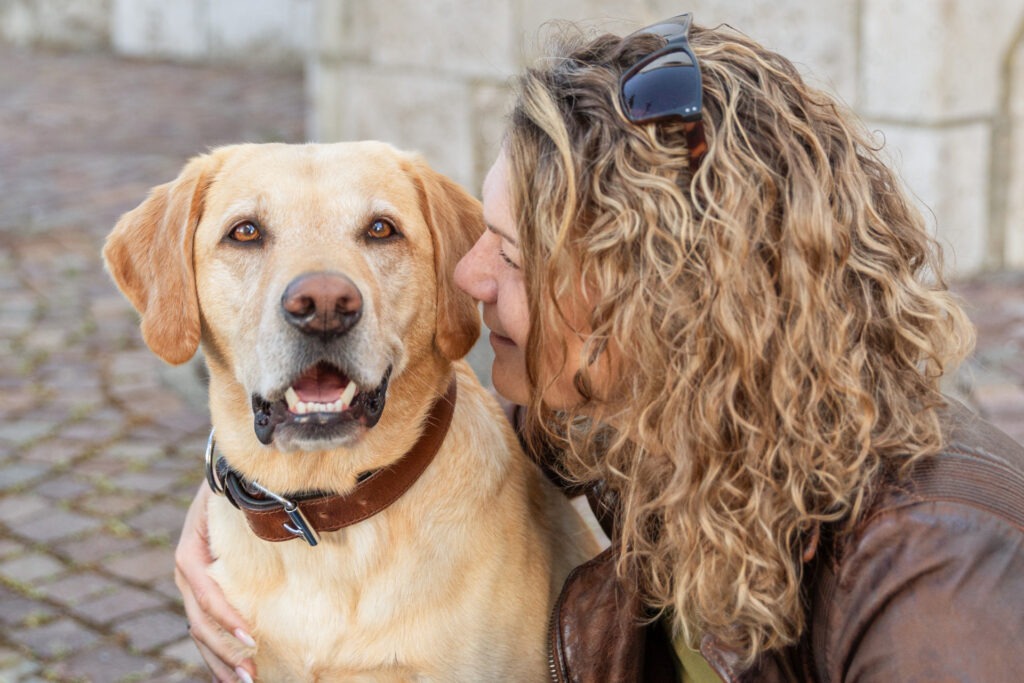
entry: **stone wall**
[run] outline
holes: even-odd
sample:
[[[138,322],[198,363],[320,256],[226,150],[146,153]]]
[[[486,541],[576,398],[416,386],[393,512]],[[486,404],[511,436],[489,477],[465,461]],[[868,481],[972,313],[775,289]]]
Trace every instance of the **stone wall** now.
[[[309,129],[313,138],[324,140],[382,138],[423,152],[435,165],[476,191],[500,139],[507,99],[506,79],[538,53],[539,27],[553,19],[584,20],[588,28],[623,32],[689,8],[702,25],[728,24],[791,58],[809,80],[839,96],[863,117],[921,205],[946,248],[950,267],[963,276],[984,269],[1024,266],[1024,4],[1017,0],[792,0],[756,3],[745,0],[689,0],[685,6],[666,0],[390,0],[317,0],[315,21],[318,32],[307,70],[312,105]]]
[[[111,0],[113,6],[111,35],[114,49],[121,54],[194,60],[222,60],[266,63],[302,64],[310,47],[314,0],[151,0]]]
[[[229,61],[274,64],[301,65],[310,51],[315,0],[0,0],[0,39],[12,44],[76,50],[105,49],[129,56],[195,61]]]
[[[112,0],[0,0],[0,40],[17,45],[38,45],[75,50],[104,48],[110,45],[109,22]]]

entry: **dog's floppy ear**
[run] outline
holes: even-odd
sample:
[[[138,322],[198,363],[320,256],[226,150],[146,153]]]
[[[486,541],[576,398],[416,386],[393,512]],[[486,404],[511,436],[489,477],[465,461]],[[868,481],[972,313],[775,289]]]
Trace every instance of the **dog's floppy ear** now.
[[[468,252],[484,230],[484,225],[481,204],[459,185],[431,168],[417,157],[413,162],[413,173],[419,181],[423,211],[430,228],[434,251],[434,262],[437,287],[435,344],[443,356],[450,360],[460,359],[467,354],[480,334],[480,318],[476,303],[472,297],[455,286],[453,276],[456,263]]]
[[[141,330],[144,341],[153,352],[168,363],[181,365],[195,355],[200,339],[200,318],[193,263],[193,238],[201,215],[205,193],[210,181],[214,156],[204,155],[192,159],[174,181],[153,188],[144,202],[121,217],[107,239],[103,252],[107,268],[119,288],[141,315]]]

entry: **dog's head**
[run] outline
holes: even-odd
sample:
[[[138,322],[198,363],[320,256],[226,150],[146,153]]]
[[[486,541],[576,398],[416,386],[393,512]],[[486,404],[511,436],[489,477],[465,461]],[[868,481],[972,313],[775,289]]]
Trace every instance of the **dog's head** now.
[[[454,265],[484,229],[479,203],[451,181],[429,168],[421,159],[381,143],[366,142],[329,145],[243,145],[220,148],[190,161],[175,181],[154,188],[146,201],[120,219],[103,250],[110,274],[141,315],[143,339],[154,353],[173,365],[192,358],[201,340],[212,375],[228,378],[251,405],[257,438],[282,450],[317,450],[350,442],[376,424],[387,400],[388,383],[417,365],[451,361],[465,356],[479,333],[479,316],[473,300],[451,284]]]

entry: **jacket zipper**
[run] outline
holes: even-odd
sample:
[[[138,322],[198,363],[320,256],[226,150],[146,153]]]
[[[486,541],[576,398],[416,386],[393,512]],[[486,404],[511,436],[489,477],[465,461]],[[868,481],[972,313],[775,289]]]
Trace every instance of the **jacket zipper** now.
[[[556,660],[556,654],[558,643],[556,632],[558,609],[560,605],[560,599],[557,599],[549,619],[548,628],[548,666],[551,683],[561,683],[558,674],[558,670]]]
[[[551,683],[567,683],[568,679],[561,674],[558,661],[560,646],[560,639],[559,618],[566,592],[566,588],[581,568],[577,566],[571,571],[564,580],[562,588],[557,596],[549,617],[548,632],[548,666]]]

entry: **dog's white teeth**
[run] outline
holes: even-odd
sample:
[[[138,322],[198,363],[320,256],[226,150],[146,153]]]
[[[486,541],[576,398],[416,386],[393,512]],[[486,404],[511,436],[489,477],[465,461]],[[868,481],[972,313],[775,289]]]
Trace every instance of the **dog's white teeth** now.
[[[349,408],[358,391],[358,387],[355,383],[350,381],[339,399],[329,403],[311,401],[307,402],[301,401],[293,388],[289,387],[285,393],[285,398],[289,411],[294,414],[301,415],[316,413],[338,413],[343,412]]]
[[[358,390],[357,386],[354,382],[350,381],[349,382],[337,403],[341,404],[339,409],[341,410],[348,409]]]
[[[289,411],[295,414],[302,415],[316,413],[339,413],[348,409],[351,403],[346,403],[344,397],[330,403],[316,402],[304,402],[296,400],[293,402],[291,398],[288,399]]]

